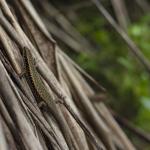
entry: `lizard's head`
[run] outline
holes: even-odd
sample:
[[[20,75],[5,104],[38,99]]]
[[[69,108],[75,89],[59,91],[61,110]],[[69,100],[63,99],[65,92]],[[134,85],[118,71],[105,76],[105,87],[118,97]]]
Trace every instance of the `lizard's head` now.
[[[23,57],[29,56],[27,57],[32,57],[31,54],[30,50],[28,49],[30,48],[24,47],[22,53],[23,51]]]

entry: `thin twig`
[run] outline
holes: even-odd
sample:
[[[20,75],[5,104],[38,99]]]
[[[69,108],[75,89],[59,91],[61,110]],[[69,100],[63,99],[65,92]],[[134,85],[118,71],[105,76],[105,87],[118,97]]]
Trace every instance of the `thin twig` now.
[[[128,46],[130,49],[130,50],[143,65],[146,69],[146,72],[147,70],[149,74],[150,72],[150,64],[148,60],[143,54],[137,46],[129,37],[124,31],[116,22],[113,18],[104,7],[101,3],[100,0],[91,0],[95,5],[101,13],[110,24],[121,37]]]
[[[148,143],[150,143],[150,134],[145,133],[142,129],[136,127],[132,124],[126,119],[120,116],[120,115],[113,111],[111,111],[114,117],[121,126],[122,126],[137,136],[141,139]]]
[[[58,103],[63,104],[70,113],[74,118],[83,130],[89,139],[92,140],[95,145],[98,149],[99,150],[103,150],[103,148],[96,139],[95,135],[91,132],[89,127],[85,124],[79,116],[76,115],[78,114],[75,114],[73,110],[65,101],[59,100],[56,102],[60,102]]]

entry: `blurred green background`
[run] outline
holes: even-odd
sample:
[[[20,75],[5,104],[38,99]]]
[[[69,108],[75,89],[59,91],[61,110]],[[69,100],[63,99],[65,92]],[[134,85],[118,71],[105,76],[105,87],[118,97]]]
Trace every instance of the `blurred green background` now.
[[[131,120],[138,126],[150,132],[150,75],[130,52],[127,46],[109,25],[105,19],[100,17],[99,13],[88,11],[85,14],[85,10],[80,12],[80,19],[76,25],[79,31],[87,37],[89,37],[97,45],[97,49],[94,53],[94,55],[88,55],[88,53],[82,53],[75,58],[78,63],[97,80],[110,92],[111,98],[111,106],[125,117]],[[138,46],[147,58],[150,60],[150,25],[149,27],[150,19],[150,15],[143,15],[129,25],[127,31],[129,35]]]

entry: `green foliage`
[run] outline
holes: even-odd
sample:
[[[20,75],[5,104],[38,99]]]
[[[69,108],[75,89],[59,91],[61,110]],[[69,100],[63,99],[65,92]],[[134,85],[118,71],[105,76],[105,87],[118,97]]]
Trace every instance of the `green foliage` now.
[[[149,124],[150,116],[150,97],[143,97],[141,98],[143,106],[142,108],[141,106],[140,113],[139,114],[141,115],[138,115],[136,120],[136,124],[138,124],[138,126],[142,127],[144,129],[149,132],[150,132],[150,122]]]
[[[150,132],[150,96],[149,92],[150,88],[149,84],[150,82],[149,74],[145,73],[147,72],[142,71],[140,78],[138,81],[139,82],[139,86],[137,89],[137,93],[139,93],[139,100],[140,100],[142,104],[140,108],[139,114],[136,119],[135,123],[144,129]],[[150,16],[145,16],[137,23],[132,25],[129,30],[129,33],[131,36],[135,41],[142,51],[146,57],[150,60],[150,46],[149,41],[150,37],[149,22]]]
[[[144,17],[143,17],[139,23],[134,24],[130,27],[129,32],[132,37],[136,42],[141,49],[144,54],[149,58],[150,58],[150,46],[149,41],[150,37],[149,22],[150,16],[146,16]]]
[[[107,88],[111,95],[109,104],[117,111],[127,118],[133,121],[137,125],[144,128],[146,130],[150,131],[150,110],[145,103],[150,105],[150,80],[149,75],[142,66],[128,50],[127,46],[105,21],[101,18],[95,13],[90,15],[90,17],[81,12],[79,17],[83,18],[78,22],[77,27],[80,31],[82,33],[87,37],[93,42],[94,41],[96,49],[93,55],[85,54],[80,54],[76,59],[79,64],[88,72],[103,84]],[[149,16],[143,18],[140,21],[130,25],[129,30],[129,34],[136,43],[140,48],[147,58],[150,59],[150,45],[149,41],[150,37],[150,32],[148,22]]]

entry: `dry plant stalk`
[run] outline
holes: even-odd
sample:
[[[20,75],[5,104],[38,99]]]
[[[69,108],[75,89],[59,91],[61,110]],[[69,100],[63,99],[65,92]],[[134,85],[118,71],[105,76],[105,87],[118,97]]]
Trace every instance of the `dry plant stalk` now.
[[[89,76],[66,55],[56,44],[49,33],[29,0],[16,0],[7,2],[4,0],[0,0],[0,4],[1,8],[0,13],[0,40],[1,44],[0,53],[0,102],[0,136],[2,139],[0,142],[0,149],[7,150],[11,146],[15,150],[19,149],[24,150],[28,149],[33,150],[46,150],[50,149],[59,150],[82,150],[80,149],[88,150],[105,149],[114,150],[121,147],[123,149],[133,150],[134,148],[130,141],[119,127],[109,112],[106,106],[101,102],[99,108],[95,107],[91,102],[89,98],[96,92],[90,87],[81,74],[92,80],[92,82],[100,87],[100,93],[103,93],[104,89]],[[20,77],[20,73],[24,70],[24,62],[22,58],[22,51],[24,47],[28,48],[35,60],[35,65],[39,73],[45,84],[45,88],[49,93],[54,101],[56,106],[59,108],[67,123],[70,140],[64,139],[64,135],[56,119],[55,115],[50,114],[47,107],[39,107],[36,99],[31,91],[32,85],[28,84],[25,77]],[[68,143],[69,140],[73,143],[71,147]],[[57,100],[61,101],[61,104],[56,102],[59,102]],[[104,116],[105,112],[108,115]]]

